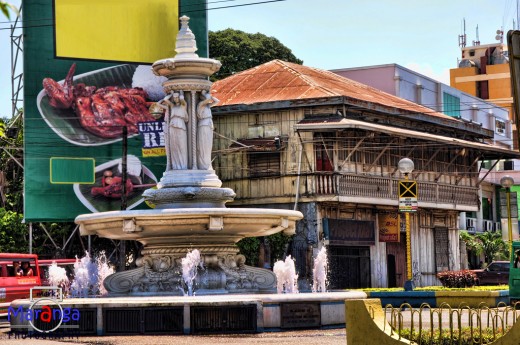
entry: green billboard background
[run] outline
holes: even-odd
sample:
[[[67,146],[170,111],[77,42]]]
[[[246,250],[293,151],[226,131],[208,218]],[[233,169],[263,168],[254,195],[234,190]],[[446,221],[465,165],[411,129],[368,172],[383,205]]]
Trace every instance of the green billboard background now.
[[[77,119],[70,119],[70,112],[60,119],[60,111],[54,119],[48,117],[44,119],[40,110],[45,108],[37,96],[43,91],[42,82],[44,78],[51,78],[57,81],[64,80],[72,64],[76,64],[75,76],[91,72],[96,75],[98,70],[121,65],[113,62],[90,61],[55,58],[54,26],[49,24],[53,15],[53,0],[32,0],[23,2],[24,50],[24,186],[24,212],[26,221],[72,221],[77,215],[97,211],[120,210],[121,200],[94,193],[94,188],[99,188],[104,170],[117,168],[117,160],[122,158],[123,141],[118,139],[96,142],[94,146],[81,140],[85,135],[77,125]],[[62,166],[68,158],[72,160],[93,158],[95,162],[97,180],[95,184],[51,183],[51,158],[59,158]],[[190,17],[190,27],[197,39],[199,56],[207,58],[207,16],[205,0],[181,0],[179,13]],[[135,185],[153,184],[151,175],[160,180],[165,164],[165,157],[142,157],[142,141],[139,135],[128,136],[128,155],[134,156],[142,165],[141,177],[133,181]],[[144,202],[140,202],[141,191],[137,189],[129,196],[128,205],[133,208],[149,208]],[[125,69],[119,74],[115,73],[109,78],[116,78],[120,75],[127,76],[129,70]],[[78,168],[78,164],[72,164],[70,170],[72,176]],[[86,135],[91,139],[95,136]],[[40,25],[45,22],[50,25]],[[69,135],[62,135],[68,131]]]

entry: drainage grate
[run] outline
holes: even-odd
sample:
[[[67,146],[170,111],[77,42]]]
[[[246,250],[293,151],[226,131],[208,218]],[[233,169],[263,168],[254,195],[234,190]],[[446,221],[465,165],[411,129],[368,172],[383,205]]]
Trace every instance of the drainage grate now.
[[[174,308],[145,308],[141,309],[133,308],[108,308],[104,310],[104,316],[105,334],[183,334],[183,307],[176,307]]]
[[[97,320],[96,315],[96,309],[79,309],[79,320],[74,320],[71,318],[72,314],[68,307],[63,307],[64,313],[64,318],[62,324],[54,333],[58,333],[78,335],[96,334],[96,324]],[[39,317],[33,322],[36,327],[37,328],[43,331],[47,331],[54,328],[58,325],[60,319],[59,314],[54,314],[61,311],[57,308],[52,308],[51,312],[53,316],[49,322],[43,322]]]
[[[257,310],[256,305],[242,305],[238,306],[203,307],[191,307],[191,334],[216,333],[251,332],[256,332],[257,328]]]
[[[155,308],[153,309],[144,309],[144,333],[150,334],[154,333],[183,334],[183,308]]]
[[[114,308],[112,309],[104,309],[104,326],[106,334],[141,334],[141,309],[132,309]]]

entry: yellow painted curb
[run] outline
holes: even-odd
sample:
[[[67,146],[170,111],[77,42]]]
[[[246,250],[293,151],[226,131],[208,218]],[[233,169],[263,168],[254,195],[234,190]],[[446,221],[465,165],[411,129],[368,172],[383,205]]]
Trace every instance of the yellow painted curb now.
[[[394,335],[390,335],[390,325],[384,327],[385,323],[384,313],[379,299],[354,299],[350,300],[345,300],[346,330],[347,340],[347,345],[388,345],[413,344],[404,338],[400,340]]]
[[[379,299],[354,299],[345,301],[346,329],[347,345],[388,345],[411,344],[417,344],[403,338],[399,339],[395,334],[391,336],[389,324],[385,324],[385,316]],[[520,344],[520,320],[513,325],[513,326],[506,334],[488,345],[516,345]]]

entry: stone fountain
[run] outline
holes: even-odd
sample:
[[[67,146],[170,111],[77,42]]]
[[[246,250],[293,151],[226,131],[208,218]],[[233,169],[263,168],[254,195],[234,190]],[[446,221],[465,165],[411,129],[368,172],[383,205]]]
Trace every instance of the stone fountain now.
[[[276,291],[276,277],[270,270],[246,266],[244,256],[239,254],[235,243],[245,237],[267,236],[282,231],[289,236],[295,232],[295,222],[303,217],[300,212],[287,210],[226,208],[225,203],[234,200],[235,194],[232,189],[221,187],[222,183],[211,166],[211,151],[213,136],[213,125],[210,107],[219,101],[210,94],[211,83],[207,78],[220,69],[220,61],[198,57],[195,37],[188,26],[189,17],[183,16],[176,44],[176,57],[156,61],[152,67],[155,74],[169,78],[162,84],[167,96],[157,104],[165,111],[166,170],[156,189],[148,189],[142,194],[146,201],[156,207],[151,210],[116,211],[82,215],[75,218],[80,227],[81,235],[93,235],[120,240],[136,240],[144,245],[136,269],[116,273],[106,278],[104,284],[110,295],[181,295],[186,291],[182,277],[181,260],[189,250],[198,249],[203,257],[204,270],[199,268],[194,285],[194,294],[257,293],[270,293]]]
[[[29,309],[43,306],[77,309],[82,317],[76,323],[62,320],[65,327],[77,327],[80,334],[168,334],[251,332],[308,327],[345,327],[345,299],[366,298],[366,294],[359,291],[350,291],[319,293],[292,293],[276,294],[277,281],[273,272],[267,269],[246,266],[244,256],[239,254],[235,243],[245,237],[267,236],[282,231],[289,235],[295,233],[295,222],[303,217],[300,212],[287,210],[226,208],[225,204],[234,199],[235,193],[230,188],[220,188],[222,184],[211,165],[211,152],[213,129],[210,107],[219,101],[210,94],[211,83],[207,78],[221,67],[219,61],[197,57],[195,38],[188,26],[188,17],[182,17],[180,31],[177,38],[176,57],[157,61],[152,67],[155,73],[168,78],[162,85],[168,95],[155,106],[165,111],[166,169],[156,189],[146,190],[143,195],[149,204],[155,205],[155,209],[105,212],[81,215],[76,218],[82,235],[93,235],[120,240],[136,240],[144,245],[138,264],[138,268],[109,275],[103,282],[109,297],[97,298],[70,298],[54,301],[47,298],[40,300],[15,300],[10,307]],[[188,265],[196,272],[195,279],[186,284],[183,278],[183,263],[194,251],[203,263],[203,269],[198,265]],[[31,321],[23,318],[10,319],[11,328],[34,330]],[[39,327],[46,326],[34,321]]]

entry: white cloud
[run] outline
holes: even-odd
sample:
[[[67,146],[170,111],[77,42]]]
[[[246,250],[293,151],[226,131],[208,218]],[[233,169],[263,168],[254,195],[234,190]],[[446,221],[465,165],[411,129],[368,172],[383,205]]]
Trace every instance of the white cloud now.
[[[442,69],[434,69],[431,65],[427,63],[423,63],[419,64],[420,63],[409,63],[404,66],[411,70],[424,75],[435,80],[450,86],[450,80],[449,69],[446,68]]]

